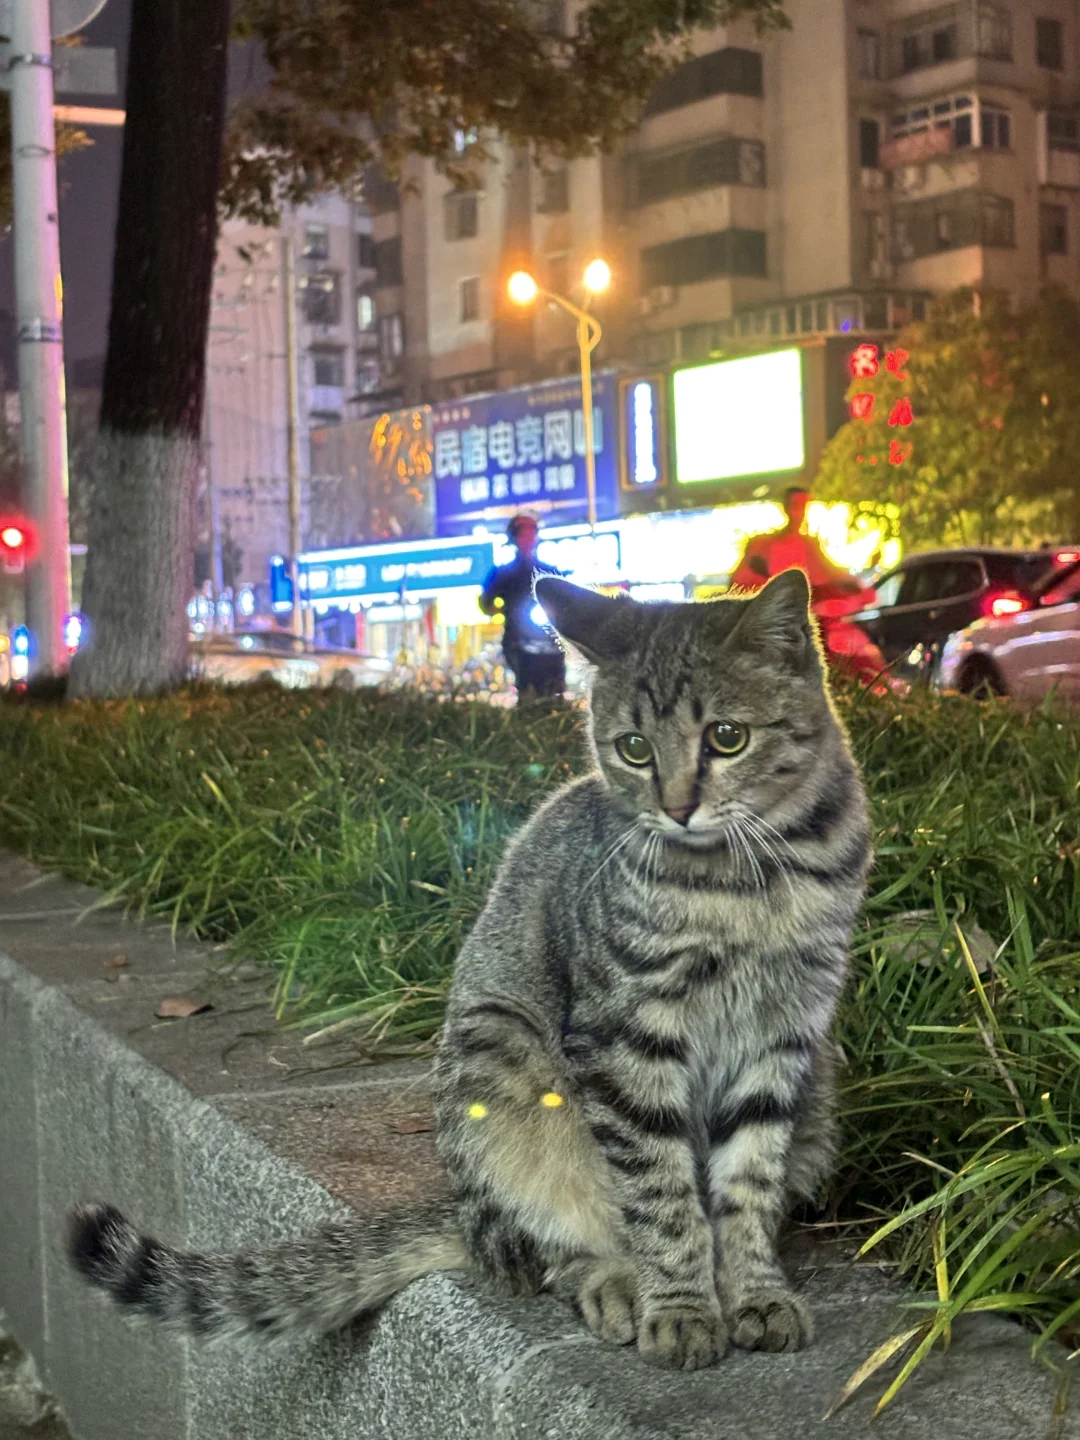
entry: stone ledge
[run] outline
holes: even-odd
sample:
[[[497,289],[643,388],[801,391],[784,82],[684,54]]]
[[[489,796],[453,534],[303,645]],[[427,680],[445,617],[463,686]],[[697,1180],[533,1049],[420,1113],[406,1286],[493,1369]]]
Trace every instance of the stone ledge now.
[[[825,1427],[819,1419],[844,1380],[897,1323],[900,1296],[880,1274],[811,1250],[800,1276],[819,1323],[815,1346],[797,1356],[732,1355],[712,1371],[679,1376],[648,1368],[633,1353],[599,1345],[556,1301],[499,1302],[458,1276],[436,1275],[409,1288],[373,1321],[322,1342],[271,1356],[200,1350],[126,1319],[73,1279],[59,1250],[65,1212],[78,1199],[109,1198],[151,1231],[177,1243],[219,1248],[294,1235],[330,1215],[391,1210],[431,1194],[442,1182],[430,1131],[419,1127],[430,1113],[424,1064],[348,1069],[349,1046],[311,1050],[295,1036],[267,1034],[264,982],[210,980],[207,949],[101,909],[80,919],[95,894],[0,855],[0,1306],[62,1407],[75,1440],[558,1440],[789,1440],[866,1435],[876,1386],[859,1396]],[[931,1359],[871,1431],[883,1440],[988,1440],[1025,1436],[1080,1440],[1080,1420],[1070,1413],[1052,1430],[1055,1380],[1029,1359],[1029,1338],[1007,1321],[987,1316],[960,1325],[950,1354]],[[185,1021],[158,1022],[153,1013],[162,996],[208,988],[216,1008]],[[129,963],[118,971],[103,964],[121,952]]]

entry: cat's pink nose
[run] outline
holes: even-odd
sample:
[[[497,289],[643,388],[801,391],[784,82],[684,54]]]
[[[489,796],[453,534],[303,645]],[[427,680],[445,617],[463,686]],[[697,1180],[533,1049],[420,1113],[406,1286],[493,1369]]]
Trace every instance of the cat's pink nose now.
[[[665,807],[665,813],[679,824],[685,826],[697,807],[696,803],[685,806],[676,808],[669,808]]]

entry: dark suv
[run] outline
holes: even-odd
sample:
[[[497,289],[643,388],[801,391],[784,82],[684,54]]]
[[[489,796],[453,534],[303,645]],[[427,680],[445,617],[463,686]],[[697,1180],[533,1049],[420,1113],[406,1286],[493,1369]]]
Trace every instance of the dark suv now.
[[[910,679],[931,677],[942,647],[948,636],[982,617],[1006,614],[1020,609],[1056,564],[1064,564],[1075,558],[1076,550],[1014,550],[975,547],[914,554],[875,584],[877,605],[850,617],[874,640],[896,673]]]

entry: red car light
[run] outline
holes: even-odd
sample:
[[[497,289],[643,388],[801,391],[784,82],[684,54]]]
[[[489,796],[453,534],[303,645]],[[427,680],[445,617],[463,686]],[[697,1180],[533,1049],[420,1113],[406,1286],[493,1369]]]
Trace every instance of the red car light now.
[[[1061,566],[1073,564],[1080,560],[1080,550],[1076,549],[1069,549],[1056,552],[1054,559],[1054,563]]]
[[[1031,601],[1014,592],[1005,592],[987,596],[983,605],[984,614],[997,618],[1013,615],[1031,608]]]

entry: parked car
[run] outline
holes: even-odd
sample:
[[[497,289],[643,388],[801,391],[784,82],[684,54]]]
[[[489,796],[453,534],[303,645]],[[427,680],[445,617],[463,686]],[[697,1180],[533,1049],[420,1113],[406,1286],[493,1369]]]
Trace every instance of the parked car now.
[[[195,640],[191,648],[192,677],[240,685],[270,678],[288,689],[336,684],[348,688],[379,685],[385,681],[392,669],[391,661],[361,654],[350,649],[315,645],[309,641],[282,631],[245,631]]]
[[[1008,612],[980,619],[948,639],[943,648],[937,679],[938,686],[980,696],[1009,694],[1026,701],[1039,702],[1053,690],[1065,700],[1080,702],[1080,563],[1049,575],[1034,595]]]
[[[906,558],[897,568],[875,582],[876,604],[850,617],[875,642],[896,675],[911,681],[933,679],[947,638],[980,619],[1012,614],[1032,606],[1046,577],[1080,559],[1080,549],[1006,550],[986,546],[921,553]]]

